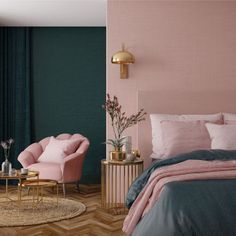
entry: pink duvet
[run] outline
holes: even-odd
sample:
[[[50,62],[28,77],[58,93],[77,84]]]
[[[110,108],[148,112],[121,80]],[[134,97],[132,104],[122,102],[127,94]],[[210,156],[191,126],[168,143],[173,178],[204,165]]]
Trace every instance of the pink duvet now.
[[[228,161],[214,161],[192,160],[188,160],[183,162],[173,165],[161,168],[154,171],[145,187],[139,195],[131,207],[127,216],[125,219],[123,227],[123,231],[127,233],[127,235],[131,235],[136,225],[139,221],[152,207],[159,198],[165,184],[170,182],[179,181],[191,180],[214,179],[232,179],[236,178],[236,160]]]

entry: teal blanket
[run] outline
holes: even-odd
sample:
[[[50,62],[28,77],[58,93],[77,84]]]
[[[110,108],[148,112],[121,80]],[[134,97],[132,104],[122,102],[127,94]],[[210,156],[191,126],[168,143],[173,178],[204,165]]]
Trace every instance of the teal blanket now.
[[[195,181],[188,181],[174,182],[166,184],[164,189],[161,194],[160,198],[153,207],[140,221],[133,232],[132,236],[189,236],[193,235],[200,236],[230,236],[236,235],[236,180],[197,180]],[[153,163],[130,187],[127,198],[127,205],[130,207],[147,182],[152,172],[157,169],[163,166],[172,165],[189,159],[200,160],[236,160],[236,151],[214,150],[209,151],[205,150],[200,150]]]
[[[236,160],[236,150],[231,151],[221,150],[200,150],[192,152],[183,154],[175,156],[175,157],[155,162],[140,175],[133,183],[129,189],[126,200],[126,204],[129,209],[135,200],[138,195],[142,190],[146,184],[149,178],[153,171],[161,167],[176,164],[182,162],[186,160],[218,160]]]
[[[132,236],[212,236],[236,236],[236,180],[207,180],[205,181],[194,181],[174,182],[166,184],[161,194],[160,198],[149,212],[140,220],[133,233]]]

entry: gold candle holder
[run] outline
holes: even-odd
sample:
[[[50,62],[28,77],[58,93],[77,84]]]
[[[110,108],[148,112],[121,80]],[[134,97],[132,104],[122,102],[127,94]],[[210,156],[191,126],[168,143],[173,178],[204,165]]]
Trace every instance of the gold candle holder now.
[[[138,149],[134,149],[133,151],[132,149],[132,153],[136,158],[140,158],[141,156],[140,151]]]

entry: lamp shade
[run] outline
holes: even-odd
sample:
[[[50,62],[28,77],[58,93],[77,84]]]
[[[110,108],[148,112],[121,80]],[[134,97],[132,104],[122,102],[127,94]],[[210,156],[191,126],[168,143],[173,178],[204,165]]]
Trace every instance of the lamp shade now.
[[[128,64],[131,64],[135,62],[135,59],[133,55],[129,52],[125,50],[124,43],[122,46],[122,50],[117,52],[112,56],[111,61],[112,63],[116,64],[120,64],[120,78],[123,79],[127,79],[128,77]]]
[[[135,62],[135,58],[134,57],[130,52],[123,50],[121,51],[119,51],[112,56],[111,61],[112,63],[117,64],[131,64]]]

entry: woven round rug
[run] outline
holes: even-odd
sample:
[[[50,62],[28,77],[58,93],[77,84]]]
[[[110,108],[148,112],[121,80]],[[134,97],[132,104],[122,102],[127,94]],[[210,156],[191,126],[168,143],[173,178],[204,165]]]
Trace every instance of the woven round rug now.
[[[72,218],[81,215],[86,210],[86,206],[83,203],[68,199],[60,198],[58,199],[58,206],[55,198],[49,197],[44,197],[43,202],[37,203],[37,207],[33,207],[32,203],[32,199],[22,200],[20,207],[16,201],[12,201],[4,199],[5,198],[0,198],[0,227],[19,226],[23,226],[36,225],[46,223],[54,222],[58,221]]]

